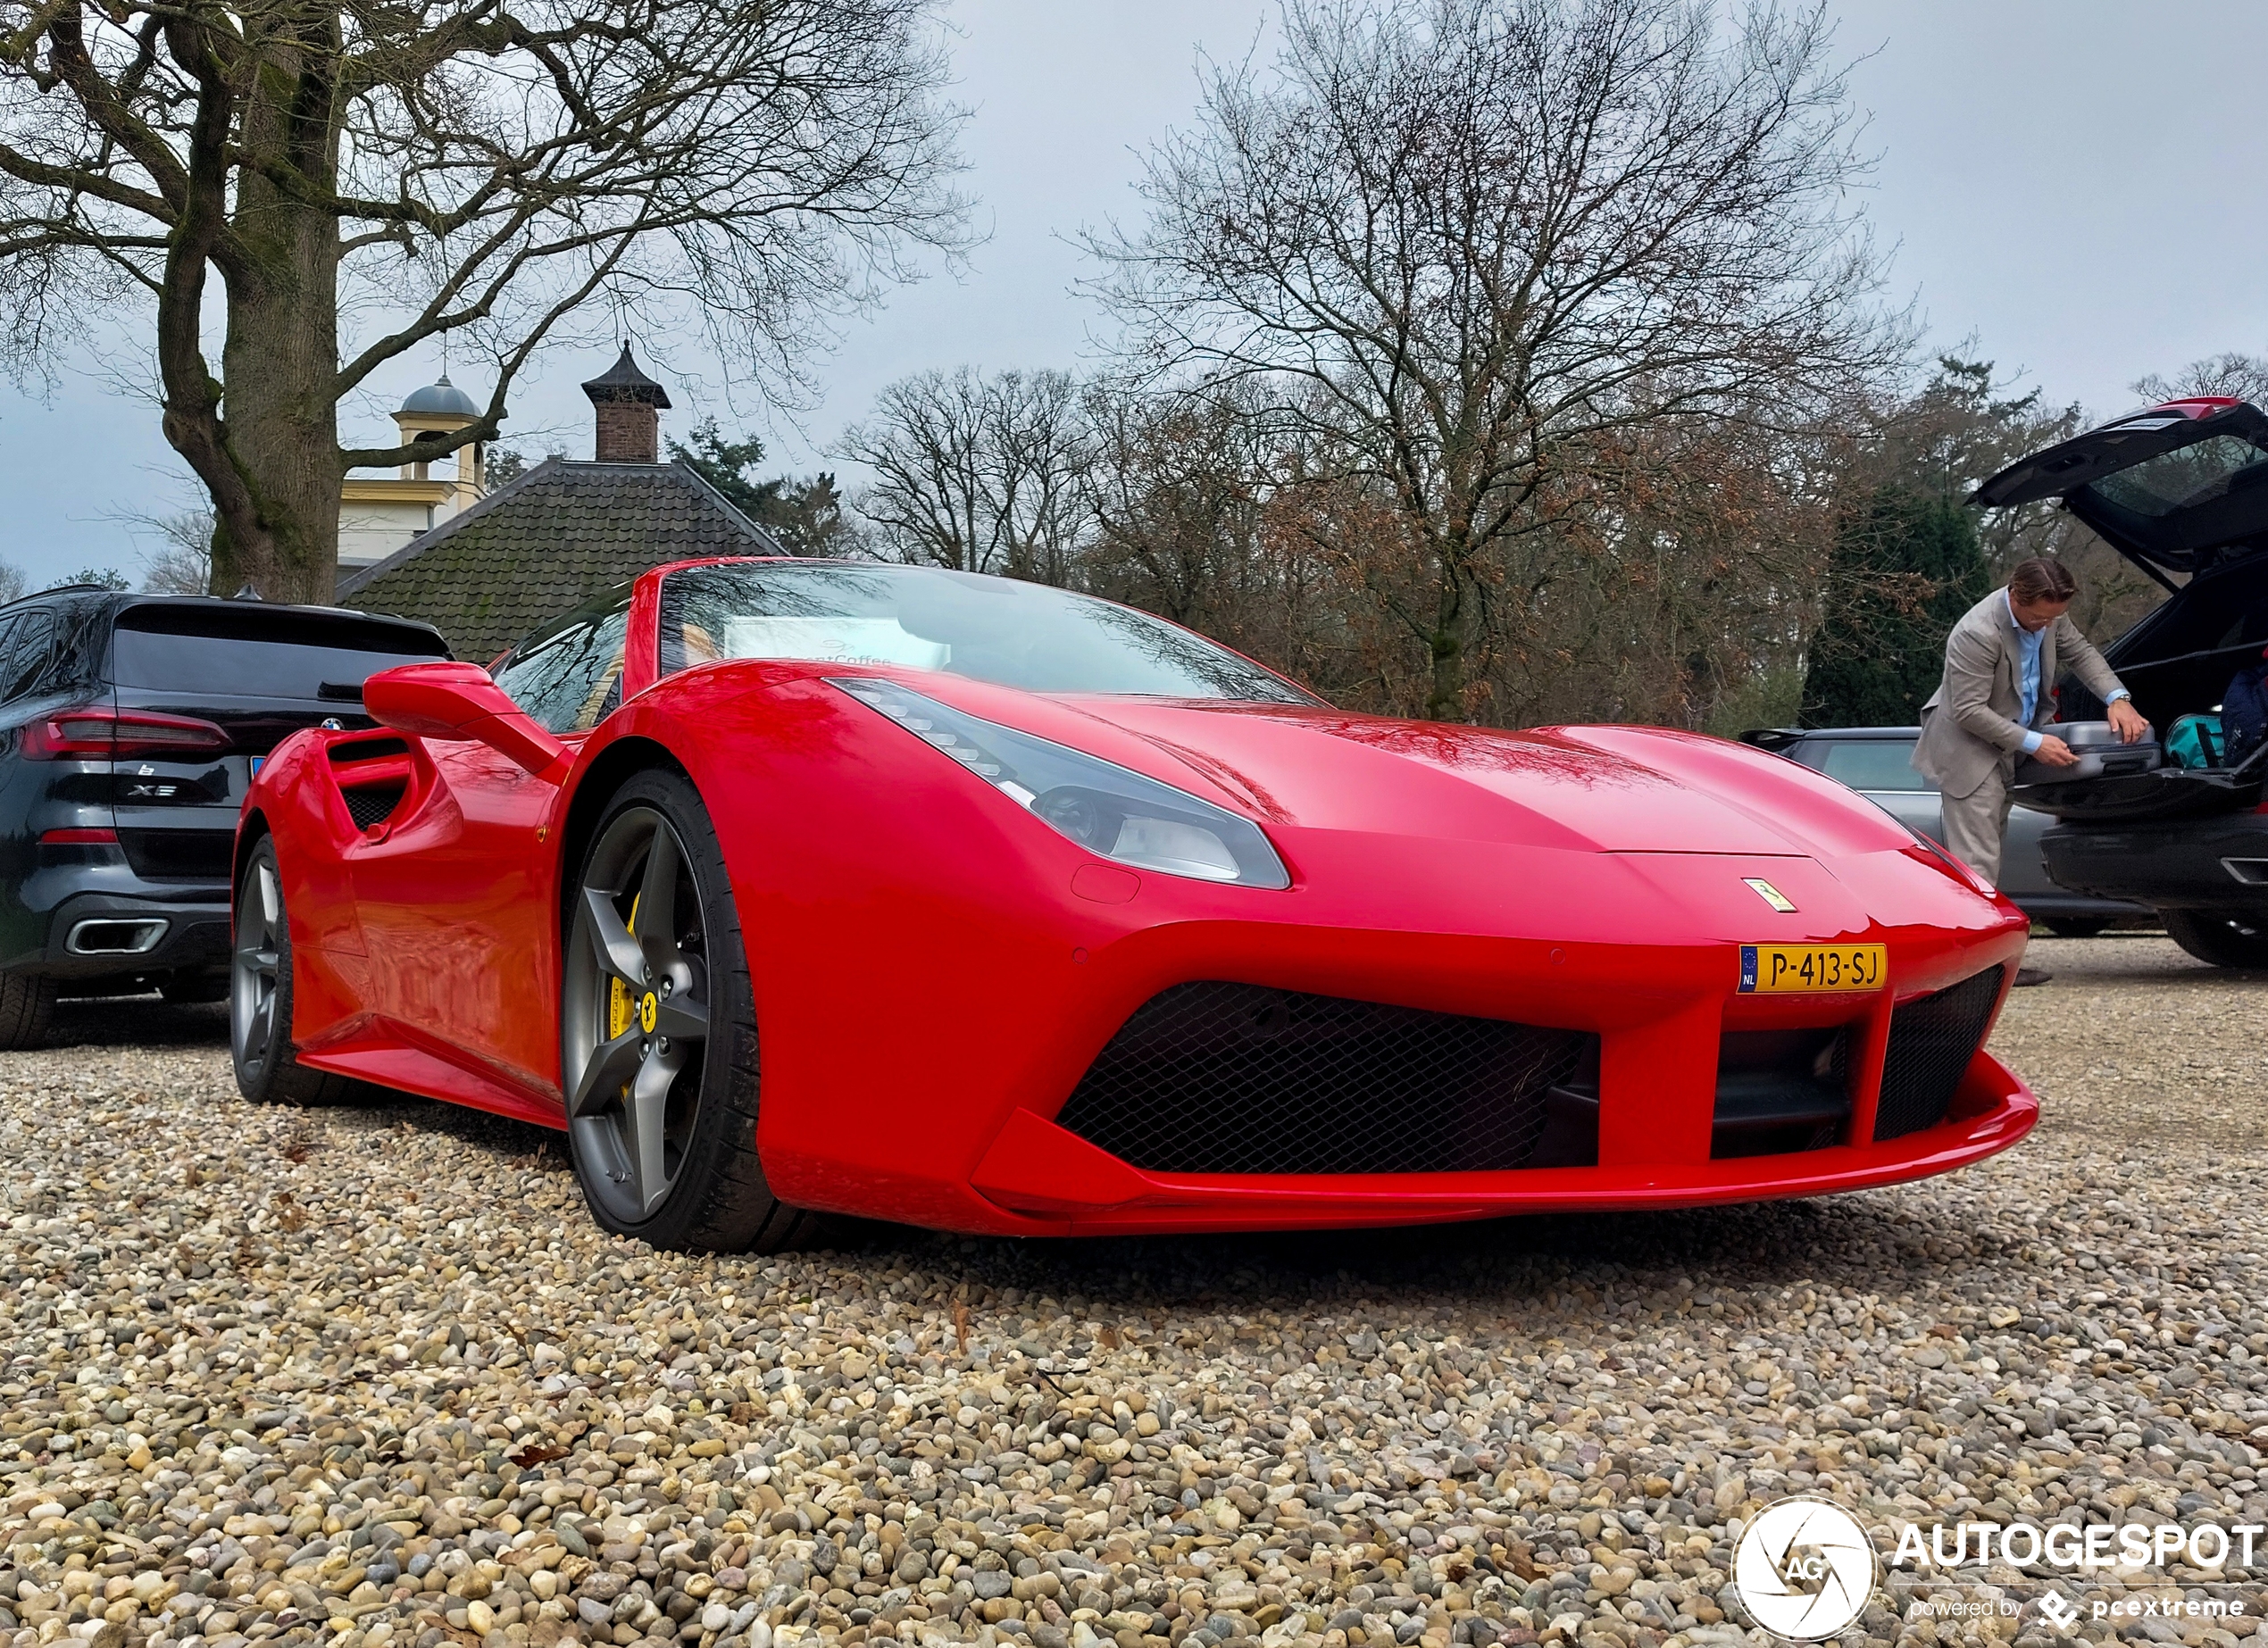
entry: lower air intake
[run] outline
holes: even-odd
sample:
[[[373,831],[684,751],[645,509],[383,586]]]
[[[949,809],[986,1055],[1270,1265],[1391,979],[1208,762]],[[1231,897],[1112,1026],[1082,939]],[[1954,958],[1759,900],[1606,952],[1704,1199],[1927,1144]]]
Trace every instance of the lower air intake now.
[[[2004,981],[2005,968],[1995,967],[1937,993],[1896,1009],[1888,1038],[1874,1134],[1877,1143],[1936,1126],[1943,1120],[1960,1080],[1981,1043]]]
[[[1710,1159],[1725,1160],[1824,1148],[1839,1142],[1848,1119],[1847,1031],[1841,1028],[1728,1032],[1721,1039]]]
[[[1144,1171],[1197,1174],[1368,1174],[1494,1170],[1530,1166],[1549,1116],[1552,1088],[1596,1078],[1598,1041],[1596,1035],[1224,982],[1196,982],[1167,988],[1139,1007],[1097,1057],[1057,1118],[1058,1124]]]

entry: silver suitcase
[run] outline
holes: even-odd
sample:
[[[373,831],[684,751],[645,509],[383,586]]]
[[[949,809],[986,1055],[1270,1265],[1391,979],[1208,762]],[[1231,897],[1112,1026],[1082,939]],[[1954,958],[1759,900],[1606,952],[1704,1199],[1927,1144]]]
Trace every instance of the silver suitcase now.
[[[2041,730],[2064,740],[2080,759],[2075,766],[2054,767],[2030,757],[2020,758],[2013,780],[2015,786],[2068,783],[2151,771],[2162,765],[2162,748],[2155,737],[2123,745],[2108,721],[2052,723]]]

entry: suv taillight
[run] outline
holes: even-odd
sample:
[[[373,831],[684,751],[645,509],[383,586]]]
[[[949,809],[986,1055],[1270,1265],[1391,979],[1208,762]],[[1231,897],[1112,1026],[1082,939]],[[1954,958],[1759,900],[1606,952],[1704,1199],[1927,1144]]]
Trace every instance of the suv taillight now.
[[[21,732],[20,753],[28,760],[113,759],[124,756],[158,754],[194,755],[218,752],[229,747],[229,737],[220,726],[200,720],[151,712],[122,711],[101,704],[61,711],[27,723]]]

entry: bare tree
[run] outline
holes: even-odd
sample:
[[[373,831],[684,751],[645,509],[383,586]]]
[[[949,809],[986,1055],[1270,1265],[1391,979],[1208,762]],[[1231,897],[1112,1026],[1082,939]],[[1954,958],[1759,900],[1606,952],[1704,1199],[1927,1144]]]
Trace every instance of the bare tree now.
[[[338,482],[345,470],[428,461],[496,435],[516,378],[542,343],[593,298],[655,320],[695,307],[728,358],[792,388],[830,316],[872,299],[910,245],[957,246],[963,204],[949,188],[955,113],[938,100],[945,66],[925,0],[0,0],[0,356],[21,375],[105,300],[137,301],[149,319],[166,436],[211,495],[221,582],[247,577],[270,595],[328,601],[335,582]],[[341,448],[336,406],[409,352],[446,337],[490,362],[495,384],[482,415],[463,430],[393,447]],[[207,359],[208,282],[219,278],[220,371]]]
[[[1426,672],[1425,713],[1446,719],[1485,713],[1490,640],[1549,620],[1555,509],[1584,488],[1580,466],[1614,447],[1613,433],[1679,419],[1743,419],[1791,428],[1902,354],[1901,329],[1872,302],[1878,264],[1843,192],[1862,168],[1822,12],[1791,20],[1758,8],[1724,34],[1706,7],[1660,0],[1289,0],[1273,70],[1229,69],[1212,77],[1197,129],[1153,150],[1143,187],[1149,222],[1092,241],[1111,269],[1099,288],[1130,326],[1149,371],[1251,382],[1273,421],[1338,456],[1342,481],[1372,488],[1399,525],[1397,552],[1414,561],[1374,587]],[[1538,544],[1515,579],[1505,553],[1521,537]],[[1362,569],[1371,550],[1353,541],[1334,546],[1345,565]]]
[[[2156,374],[2147,375],[2130,387],[2151,404],[2189,395],[2232,395],[2258,404],[2268,404],[2268,359],[2234,350],[2189,363],[2170,378]]]
[[[1184,624],[1218,629],[1254,578],[1268,576],[1261,548],[1263,516],[1270,488],[1272,455],[1256,437],[1257,424],[1233,388],[1217,395],[1158,396],[1098,383],[1087,395],[1086,412],[1095,433],[1091,466],[1085,479],[1095,529],[1089,570],[1138,603]]]
[[[153,544],[144,552],[142,589],[148,593],[199,595],[214,594],[213,567],[213,517],[209,510],[187,510],[167,515],[136,517],[133,522]]]
[[[1068,581],[1087,521],[1080,484],[1088,465],[1089,440],[1078,385],[1067,372],[1009,370],[989,377],[966,366],[953,373],[930,370],[898,381],[881,390],[871,416],[844,434],[842,454],[871,468],[874,482],[855,500],[886,551],[905,560],[1061,584]]]

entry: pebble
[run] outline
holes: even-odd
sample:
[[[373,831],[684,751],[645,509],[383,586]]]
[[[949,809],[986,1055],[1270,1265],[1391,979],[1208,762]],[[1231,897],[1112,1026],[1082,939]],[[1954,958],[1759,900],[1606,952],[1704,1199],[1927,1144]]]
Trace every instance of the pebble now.
[[[2037,943],[2054,983],[2015,995],[1996,1045],[2039,1086],[2047,1119],[2024,1148],[1955,1178],[1831,1200],[1638,1217],[1567,1217],[1383,1233],[1043,1244],[863,1229],[837,1249],[778,1257],[666,1255],[597,1230],[551,1136],[494,1119],[384,1096],[327,1111],[254,1109],[234,1094],[216,1013],[129,1003],[74,1010],[89,1044],[0,1058],[0,1648],[34,1648],[72,1633],[98,1648],[232,1648],[320,1638],[338,1648],[671,1648],[1012,1643],[1015,1648],[1425,1648],[1563,1641],[1588,1648],[1683,1648],[1740,1636],[1730,1550],[1742,1519],[1785,1493],[1823,1494],[1892,1527],[1974,1519],[2268,1520],[2268,1229],[2259,1161],[2268,1048],[2254,1046],[2257,982],[2192,966],[2161,938]],[[1989,1641],[1985,1625],[1902,1625],[1914,1582],[1897,1577],[1867,1618],[1872,1640]],[[2268,1579],[2264,1569],[2163,1575],[2192,1588]]]

